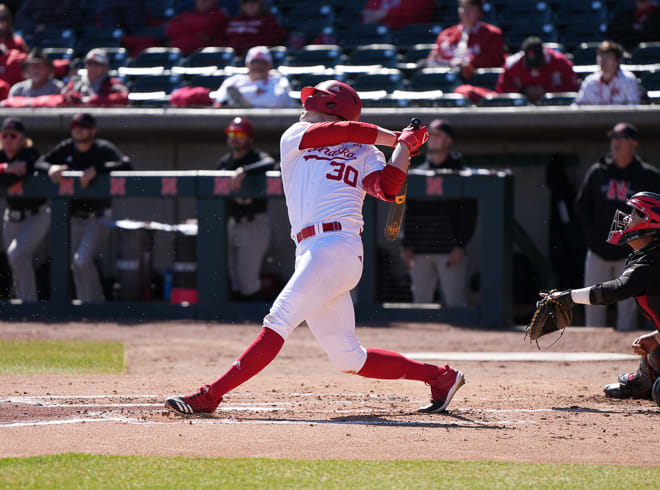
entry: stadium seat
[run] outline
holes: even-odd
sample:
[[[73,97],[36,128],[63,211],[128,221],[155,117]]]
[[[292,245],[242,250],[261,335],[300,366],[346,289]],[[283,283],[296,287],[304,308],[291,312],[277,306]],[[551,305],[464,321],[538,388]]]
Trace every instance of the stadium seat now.
[[[524,106],[529,104],[525,95],[512,93],[503,93],[495,96],[489,97],[484,98],[478,105],[481,107],[509,107]]]
[[[394,33],[394,42],[399,50],[408,50],[413,46],[422,43],[434,43],[438,35],[442,30],[442,26],[435,24],[413,24],[411,25],[403,26]]]
[[[110,69],[116,70],[120,67],[126,65],[128,58],[128,54],[126,49],[122,47],[102,47],[108,56],[110,63]]]
[[[170,69],[173,66],[181,65],[182,57],[181,51],[177,48],[169,47],[152,47],[146,49],[139,54],[130,64],[131,67],[141,68],[162,67],[166,69]]]
[[[444,92],[452,92],[457,86],[461,84],[461,80],[458,71],[452,69],[442,68],[424,68],[413,73],[409,80],[408,89],[414,91],[423,91],[440,90]]]
[[[76,50],[80,56],[84,56],[91,49],[103,46],[106,47],[119,47],[123,36],[123,31],[119,28],[89,28],[91,29],[86,29],[80,33],[76,43]]]
[[[52,61],[58,59],[68,59],[70,60],[74,58],[74,50],[71,48],[44,48],[42,51],[44,56],[48,59]]]
[[[548,93],[544,94],[543,98],[539,101],[538,105],[547,106],[565,106],[570,105],[574,103],[577,96],[577,92],[559,92],[555,93]]]
[[[474,74],[470,77],[467,83],[477,86],[487,88],[494,91],[499,77],[503,70],[502,68],[481,68],[476,70]]]
[[[643,74],[641,78],[641,84],[645,90],[650,91],[656,91],[660,90],[660,70],[652,70],[654,71],[649,71]]]
[[[549,3],[542,1],[510,0],[497,5],[497,12],[501,22],[522,22],[529,21],[545,23],[550,23],[553,21],[551,9]]]
[[[397,51],[395,46],[391,44],[371,44],[357,47],[351,54],[342,64],[349,65],[379,65],[388,68],[396,68],[398,60]]]
[[[359,24],[354,21],[341,31],[337,32],[337,36],[339,40],[339,44],[345,51],[350,51],[361,45],[374,44],[387,44],[392,42],[392,33],[386,26],[371,24]]]
[[[224,73],[220,74],[216,74],[204,75],[198,75],[194,76],[188,81],[187,85],[193,87],[204,87],[209,89],[213,91],[217,90],[227,77]]]
[[[554,25],[550,22],[537,21],[532,19],[525,19],[521,20],[502,22],[501,26],[506,46],[508,52],[513,53],[519,50],[523,41],[530,36],[535,36],[541,38],[543,42],[557,42],[558,38]]]
[[[635,65],[641,65],[656,64],[660,63],[660,42],[650,42],[646,43],[640,43],[632,50],[631,55],[630,64]]]
[[[322,65],[328,67],[333,67],[343,59],[340,46],[336,45],[313,44],[304,46],[303,48],[288,59],[286,65],[291,66],[309,66]]]
[[[575,66],[588,65],[597,65],[597,57],[599,42],[583,42],[578,45],[575,49],[572,54],[572,61]]]
[[[404,62],[409,63],[416,63],[421,60],[425,60],[435,45],[434,43],[422,43],[414,45],[407,50],[404,55]]]
[[[297,79],[291,80],[292,89],[295,85],[295,90],[300,90],[304,87],[309,86],[313,87],[322,82],[328,80],[333,80],[346,81],[346,78],[344,74],[332,72],[333,73],[313,74],[303,75]]]
[[[385,68],[380,70],[368,73],[364,73],[356,77],[354,81],[351,84],[353,88],[359,92],[370,91],[383,90],[389,93],[393,92],[395,90],[403,88],[405,80],[400,70]]]
[[[45,48],[49,47],[56,48],[75,48],[76,37],[73,31],[69,29],[61,30],[63,29],[46,28],[34,35],[31,42],[31,47],[36,47]]]
[[[228,65],[234,65],[237,63],[235,50],[231,47],[205,47],[190,54],[187,59],[183,62],[183,66],[190,67],[203,67],[214,66],[218,68],[222,68]]]
[[[294,8],[282,16],[283,25],[289,32],[293,31],[302,32],[311,39],[322,32],[331,33],[333,28],[335,18],[334,9],[331,5],[327,4],[320,5],[314,3],[310,4],[306,4],[304,8]]]
[[[279,66],[284,63],[288,55],[288,48],[285,46],[274,46],[269,48],[273,61],[273,67],[277,68]]]
[[[170,93],[181,85],[181,79],[179,76],[168,74],[167,75],[143,76],[136,78],[130,87],[130,92],[134,93],[155,92],[161,92]]]

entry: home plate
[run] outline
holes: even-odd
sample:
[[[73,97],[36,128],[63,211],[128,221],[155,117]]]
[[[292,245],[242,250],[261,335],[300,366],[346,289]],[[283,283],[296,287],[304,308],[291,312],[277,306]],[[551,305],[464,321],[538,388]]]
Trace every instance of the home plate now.
[[[592,352],[546,352],[419,352],[405,353],[404,355],[412,359],[426,361],[430,360],[453,361],[484,361],[541,362],[583,362],[606,361],[633,360],[639,360],[639,356],[631,354]]]

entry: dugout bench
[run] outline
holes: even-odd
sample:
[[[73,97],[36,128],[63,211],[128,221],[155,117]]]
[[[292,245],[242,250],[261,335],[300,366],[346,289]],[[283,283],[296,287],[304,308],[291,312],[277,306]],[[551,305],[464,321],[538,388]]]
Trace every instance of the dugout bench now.
[[[270,305],[230,302],[227,287],[226,249],[217,246],[226,243],[226,198],[239,196],[283,199],[280,172],[272,171],[260,176],[247,176],[239,192],[230,192],[231,171],[144,171],[117,172],[97,177],[86,190],[78,185],[81,172],[66,171],[59,184],[53,184],[46,175],[34,175],[8,188],[0,188],[1,196],[49,198],[51,211],[50,254],[50,301],[28,304],[12,301],[0,302],[0,320],[19,319],[45,321],[63,321],[91,319],[145,321],[169,319],[193,319],[224,322],[250,321],[260,322]],[[171,304],[164,301],[134,302],[110,301],[98,304],[73,302],[69,282],[69,200],[75,197],[88,198],[105,198],[146,197],[167,199],[183,197],[195,198],[198,229],[196,244],[198,304]],[[365,249],[363,277],[357,288],[356,317],[358,323],[403,321],[436,322],[498,326],[512,324],[513,175],[506,171],[475,170],[459,173],[412,172],[408,179],[408,198],[426,199],[447,198],[475,198],[480,201],[481,239],[479,260],[481,305],[465,308],[441,308],[437,305],[383,304],[376,303],[376,236],[384,231],[376,225],[376,199],[367,196],[364,206],[365,229],[362,236]]]

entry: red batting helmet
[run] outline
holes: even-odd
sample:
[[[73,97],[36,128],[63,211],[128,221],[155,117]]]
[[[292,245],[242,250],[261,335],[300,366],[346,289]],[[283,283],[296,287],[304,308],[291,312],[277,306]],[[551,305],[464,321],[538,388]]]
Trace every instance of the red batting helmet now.
[[[301,101],[305,109],[338,116],[345,120],[356,121],[360,118],[362,104],[357,92],[351,87],[345,83],[335,80],[328,80],[318,84],[314,87],[304,87],[301,92]]]
[[[250,122],[245,118],[239,117],[235,117],[230,123],[225,130],[225,133],[234,132],[241,132],[245,133],[250,136],[254,136],[254,130]]]
[[[660,232],[660,194],[649,192],[639,192],[634,195],[625,203],[635,209],[630,214],[626,214],[618,209],[615,213],[607,242],[616,245],[621,245],[645,236],[651,235]],[[637,222],[633,223],[633,213],[637,213],[638,218]]]

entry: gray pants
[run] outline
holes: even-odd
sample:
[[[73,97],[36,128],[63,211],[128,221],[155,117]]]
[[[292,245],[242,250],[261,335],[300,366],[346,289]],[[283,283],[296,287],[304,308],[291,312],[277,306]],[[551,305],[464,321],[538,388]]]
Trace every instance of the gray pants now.
[[[83,302],[104,302],[103,291],[95,260],[108,236],[108,230],[106,226],[100,223],[97,217],[82,218],[78,217],[71,217],[71,265],[77,297]]]
[[[271,231],[267,214],[263,213],[255,215],[254,221],[237,222],[232,217],[228,221],[228,271],[232,290],[244,296],[248,296],[256,293],[261,289],[260,278],[261,265],[269,245]]]
[[[614,261],[606,261],[590,250],[587,253],[585,263],[585,286],[589,286],[617,278],[623,273],[625,259]],[[638,312],[636,303],[633,297],[617,303],[617,315],[616,330],[623,331],[629,331],[638,329]],[[605,326],[607,323],[607,306],[602,306],[585,306],[585,322],[587,326]]]
[[[50,209],[44,204],[36,214],[31,215],[20,221],[10,220],[9,209],[6,210],[3,222],[3,239],[12,273],[14,292],[16,297],[24,302],[37,302],[38,298],[35,273],[33,260],[36,248],[40,245],[47,233],[50,225]]]
[[[449,254],[415,254],[415,263],[411,270],[412,291],[414,303],[432,303],[436,286],[439,286],[446,306],[451,307],[463,307],[467,306],[466,285],[466,271],[465,258],[457,264],[450,266],[448,264]]]

